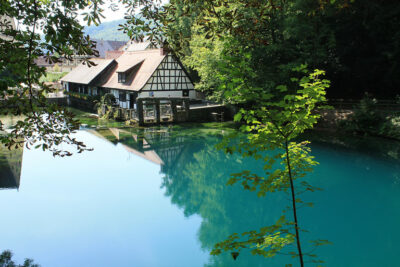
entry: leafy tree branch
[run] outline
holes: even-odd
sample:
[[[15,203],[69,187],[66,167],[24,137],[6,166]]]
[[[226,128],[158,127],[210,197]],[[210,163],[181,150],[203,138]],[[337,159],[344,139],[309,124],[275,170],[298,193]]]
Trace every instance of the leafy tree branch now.
[[[85,16],[85,20],[89,23],[99,23],[102,15],[100,6],[104,1],[98,0],[89,2],[84,0],[68,1],[24,0],[11,1],[5,0],[0,7],[0,16],[4,20],[0,30],[1,37],[0,42],[0,102],[2,115],[23,115],[24,119],[17,122],[11,132],[1,132],[0,141],[10,149],[25,145],[29,147],[35,146],[50,151],[56,156],[67,156],[72,155],[71,149],[79,153],[89,150],[83,142],[76,140],[72,135],[79,127],[79,123],[70,112],[63,108],[48,102],[45,96],[54,89],[47,86],[40,79],[45,73],[45,69],[35,65],[34,60],[40,56],[45,56],[48,62],[59,62],[64,59],[71,60],[78,55],[83,58],[85,64],[94,65],[88,58],[99,54],[94,49],[94,44],[89,37],[83,35],[83,28],[77,19],[79,10],[86,7],[90,10]],[[17,21],[19,28],[13,29],[10,24],[11,19]],[[38,30],[42,31],[44,36],[44,43],[37,32]],[[63,149],[60,144],[69,144],[68,149]]]

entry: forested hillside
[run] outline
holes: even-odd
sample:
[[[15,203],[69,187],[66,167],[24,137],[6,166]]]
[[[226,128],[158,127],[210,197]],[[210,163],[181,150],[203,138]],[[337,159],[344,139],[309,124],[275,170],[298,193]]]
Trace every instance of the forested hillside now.
[[[101,39],[105,40],[122,41],[128,41],[129,37],[121,31],[118,31],[119,25],[124,23],[124,19],[119,19],[121,20],[116,20],[114,21],[101,23],[101,24],[97,26],[93,25],[88,27],[85,27],[85,34],[86,34],[90,35],[92,39]]]

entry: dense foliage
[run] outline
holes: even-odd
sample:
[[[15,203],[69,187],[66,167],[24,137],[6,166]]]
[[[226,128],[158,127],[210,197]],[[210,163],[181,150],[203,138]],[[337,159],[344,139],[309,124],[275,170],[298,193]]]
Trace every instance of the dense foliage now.
[[[101,100],[95,101],[95,107],[99,116],[106,119],[116,118],[118,114],[118,113],[113,111],[114,106],[115,108],[116,103],[116,99],[114,95],[110,93],[107,93],[100,97],[100,99]]]
[[[306,63],[310,68],[326,69],[328,79],[333,82],[327,97],[336,98],[361,98],[366,90],[378,98],[388,98],[399,94],[400,83],[398,79],[400,67],[397,63],[400,59],[399,47],[400,5],[395,1],[379,1],[369,0],[365,1],[343,0],[332,1],[294,0],[259,1],[253,0],[225,0],[211,1],[171,0],[169,5],[161,6],[161,1],[123,0],[127,5],[140,4],[144,7],[142,11],[143,19],[131,16],[131,22],[135,27],[129,24],[124,27],[125,31],[133,37],[139,39],[143,38],[143,34],[148,33],[153,40],[167,42],[185,59],[185,63],[198,72],[200,79],[199,88],[214,91],[209,93],[215,96],[215,88],[220,87],[219,79],[214,79],[215,75],[222,75],[219,64],[225,64],[227,56],[240,56],[244,53],[249,53],[248,65],[255,76],[247,78],[256,85],[271,90],[289,78],[289,72],[293,66]]]
[[[353,109],[353,112],[346,119],[339,122],[339,126],[346,132],[354,132],[358,134],[386,137],[400,140],[400,111],[391,112],[387,112],[387,107],[385,108],[384,104],[380,105],[379,101],[375,98],[373,98],[367,94]],[[397,105],[400,104],[400,100],[397,100]]]
[[[33,146],[52,151],[54,155],[66,156],[72,154],[58,145],[65,143],[72,145],[78,153],[87,150],[86,146],[71,135],[79,126],[79,122],[73,118],[73,114],[62,108],[47,102],[45,96],[54,89],[45,85],[40,79],[45,73],[45,68],[41,68],[34,64],[34,60],[41,56],[45,56],[50,63],[58,62],[63,58],[71,60],[75,54],[86,56],[85,63],[91,64],[88,58],[99,54],[93,50],[94,45],[88,36],[84,36],[83,29],[78,20],[78,12],[86,8],[85,19],[88,23],[98,23],[101,17],[100,0],[91,1],[79,0],[69,1],[23,0],[14,1],[6,0],[1,2],[0,9],[0,29],[1,33],[0,44],[0,88],[1,110],[2,114],[24,115],[24,120],[18,121],[11,132],[3,132],[0,139],[9,149],[25,145],[29,147]],[[12,28],[12,19],[18,22],[19,28]],[[43,33],[45,42],[42,42],[39,32]]]
[[[264,163],[265,176],[259,176],[246,171],[232,175],[230,185],[240,181],[244,188],[253,191],[257,191],[259,196],[265,196],[266,192],[284,191],[289,193],[291,201],[292,218],[288,219],[283,215],[274,225],[262,227],[260,231],[250,231],[243,233],[241,238],[236,232],[225,241],[218,243],[212,253],[219,254],[224,251],[231,251],[233,258],[237,257],[242,249],[249,248],[253,253],[268,257],[272,257],[291,244],[296,243],[296,251],[290,252],[293,257],[298,257],[300,265],[304,266],[304,256],[316,256],[302,251],[299,223],[296,204],[301,203],[300,199],[296,196],[299,190],[316,190],[305,181],[297,182],[308,173],[316,163],[310,155],[307,142],[295,143],[293,139],[316,123],[318,116],[315,112],[321,103],[325,102],[325,89],[329,87],[329,81],[319,79],[325,72],[317,70],[309,75],[303,62],[318,65],[320,57],[312,53],[327,51],[326,45],[315,42],[315,31],[310,31],[311,36],[300,49],[296,38],[305,33],[296,32],[296,27],[303,18],[307,22],[308,17],[314,17],[305,12],[303,5],[308,1],[278,1],[279,5],[272,1],[171,1],[169,5],[163,7],[144,1],[124,1],[144,4],[142,13],[146,20],[142,20],[132,17],[133,30],[129,31],[129,25],[124,29],[134,37],[141,39],[140,33],[150,32],[150,39],[167,42],[185,57],[185,62],[199,73],[202,89],[209,90],[209,94],[218,100],[243,105],[241,111],[235,116],[235,120],[244,122],[243,131],[247,132],[247,138],[237,146],[225,142],[221,144],[227,153],[237,151],[243,155],[263,159]],[[263,156],[264,151],[282,151],[273,156]],[[315,246],[326,244],[326,240],[316,240]],[[321,7],[313,5],[310,10],[319,11]],[[322,12],[332,7],[322,6]],[[299,72],[299,76],[292,76],[293,71]],[[280,162],[281,168],[277,167]]]
[[[293,140],[306,130],[313,127],[320,115],[316,112],[326,100],[325,95],[325,89],[329,87],[329,81],[320,78],[325,72],[317,70],[309,74],[304,65],[293,70],[306,76],[290,79],[296,84],[291,88],[286,85],[279,85],[276,89],[282,93],[285,93],[284,97],[266,93],[260,101],[266,106],[255,108],[242,109],[235,116],[236,121],[244,120],[245,124],[241,127],[242,131],[247,133],[246,137],[237,144],[232,145],[227,137],[219,146],[228,153],[238,152],[245,156],[249,156],[263,160],[265,175],[255,174],[247,170],[238,173],[232,174],[228,184],[232,185],[239,182],[245,190],[255,191],[259,197],[264,197],[268,193],[280,191],[286,192],[291,200],[291,208],[283,212],[291,210],[292,216],[283,215],[275,224],[263,227],[258,231],[248,231],[240,235],[236,233],[232,234],[228,239],[217,244],[212,252],[214,254],[219,254],[224,251],[233,251],[232,255],[235,259],[243,248],[250,249],[253,254],[271,258],[293,243],[297,245],[297,251],[290,251],[289,254],[299,258],[300,266],[304,266],[305,256],[311,257],[310,261],[320,263],[315,254],[304,251],[301,244],[300,233],[303,229],[300,227],[297,212],[297,205],[304,205],[312,206],[312,203],[305,203],[298,197],[301,192],[313,191],[318,190],[303,179],[312,169],[314,165],[318,164],[310,154],[307,141],[297,142]],[[316,246],[328,244],[327,240],[316,240],[312,243]],[[270,153],[265,155],[266,151]]]
[[[288,83],[292,67],[306,63],[311,68],[325,69],[332,84],[327,97],[361,97],[365,90],[383,99],[398,94],[399,55],[399,5],[394,1],[364,1],[344,0],[330,1],[296,0],[257,1],[253,0],[220,0],[214,1],[172,0],[164,6],[162,1],[130,0],[120,0],[129,8],[126,16],[128,23],[122,27],[127,36],[142,40],[146,34],[151,40],[168,43],[195,72],[199,77],[198,88],[207,92],[213,98],[227,102],[244,103],[251,105],[258,102],[264,92],[278,93],[275,86]],[[54,106],[48,106],[52,119],[63,118],[54,130],[44,119],[36,107],[47,106],[43,96],[50,90],[38,81],[45,71],[33,65],[33,60],[47,51],[46,55],[51,62],[59,60],[55,55],[70,59],[74,54],[95,56],[91,40],[83,35],[85,29],[78,23],[77,14],[86,7],[85,18],[89,24],[100,22],[102,0],[90,1],[79,0],[70,1],[25,0],[15,1],[2,1],[0,8],[2,34],[9,37],[1,40],[1,60],[0,71],[1,97],[9,100],[3,103],[2,111],[28,115],[27,121],[18,124],[16,130],[2,141],[10,147],[23,144],[16,140],[27,137],[35,126],[41,124],[42,138],[52,149],[61,142],[79,143],[64,137],[77,127],[77,122],[72,119],[72,115]],[[2,15],[16,19],[21,26],[18,30],[11,29],[8,21]],[[241,85],[249,85],[254,91],[242,90]],[[142,7],[140,17],[136,13],[138,6]],[[41,31],[45,42],[38,41]],[[225,89],[236,87],[236,92]],[[63,127],[64,124],[71,126],[69,130]],[[229,68],[235,68],[237,72],[230,72]]]
[[[257,176],[245,171],[233,175],[230,184],[241,181],[245,189],[256,191],[261,196],[274,191],[284,191],[290,194],[292,205],[293,219],[280,218],[275,225],[245,233],[241,241],[236,234],[217,245],[213,253],[217,254],[225,250],[233,250],[233,258],[237,257],[241,248],[250,248],[254,253],[268,257],[273,256],[289,244],[296,243],[297,250],[290,255],[298,257],[303,267],[305,254],[301,249],[299,220],[296,215],[296,204],[301,203],[296,196],[300,187],[310,191],[316,190],[305,182],[298,182],[315,165],[306,142],[296,143],[293,139],[316,123],[318,116],[315,112],[325,100],[325,90],[329,85],[328,80],[319,79],[325,72],[317,70],[309,75],[305,68],[306,64],[313,69],[326,69],[333,88],[327,94],[332,97],[359,97],[366,90],[385,97],[397,95],[398,91],[399,57],[398,33],[400,5],[393,1],[362,1],[346,0],[326,1],[304,0],[171,0],[167,5],[160,0],[119,0],[128,7],[127,24],[121,27],[131,38],[143,40],[146,35],[150,40],[170,45],[187,65],[197,72],[199,79],[198,87],[215,99],[229,103],[239,104],[243,108],[234,118],[244,123],[242,130],[248,133],[248,138],[234,149],[228,142],[225,147],[227,153],[238,151],[244,155],[264,159],[265,177]],[[5,105],[4,111],[27,115],[26,121],[18,122],[15,129],[1,140],[10,147],[17,146],[24,143],[29,146],[40,140],[43,149],[50,149],[57,155],[71,155],[69,151],[60,151],[55,146],[64,142],[76,145],[79,152],[86,150],[85,145],[69,136],[78,124],[67,111],[47,104],[43,96],[49,91],[39,80],[44,71],[31,63],[46,50],[49,61],[57,61],[56,54],[70,59],[75,52],[81,55],[96,55],[89,37],[83,37],[83,28],[76,20],[77,11],[86,7],[91,10],[86,15],[87,22],[99,22],[102,13],[98,6],[102,1],[63,1],[31,0],[7,1],[0,7],[0,14],[16,18],[27,27],[26,31],[14,30],[3,24],[2,31],[11,39],[1,39],[1,58],[8,59],[0,63],[0,82]],[[262,158],[262,151],[279,151],[276,156]],[[40,43],[37,28],[44,32],[46,42]],[[139,5],[141,17],[136,15],[136,9]],[[316,246],[327,242],[316,240]],[[301,73],[293,76],[293,69]]]

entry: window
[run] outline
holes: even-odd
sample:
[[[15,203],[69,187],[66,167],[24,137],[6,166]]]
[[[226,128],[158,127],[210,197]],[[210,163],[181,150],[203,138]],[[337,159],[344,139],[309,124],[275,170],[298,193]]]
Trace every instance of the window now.
[[[126,81],[126,74],[124,73],[118,73],[118,83],[125,83]]]
[[[126,93],[124,92],[120,92],[119,95],[119,101],[122,102],[126,102]]]

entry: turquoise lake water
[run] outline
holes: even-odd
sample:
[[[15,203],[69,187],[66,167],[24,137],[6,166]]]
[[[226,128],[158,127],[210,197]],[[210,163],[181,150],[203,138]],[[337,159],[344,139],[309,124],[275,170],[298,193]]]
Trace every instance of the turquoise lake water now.
[[[150,128],[140,132],[129,129],[90,129],[78,131],[77,137],[95,150],[67,158],[54,158],[50,153],[39,150],[0,151],[0,183],[4,190],[0,191],[2,218],[0,222],[0,250],[13,250],[15,260],[22,264],[23,258],[31,258],[44,267],[101,266],[284,266],[288,263],[298,264],[287,256],[267,259],[242,253],[235,262],[228,253],[217,257],[208,255],[213,246],[233,233],[256,229],[273,223],[289,203],[286,194],[273,194],[261,199],[251,192],[246,192],[239,186],[225,186],[230,174],[247,168],[260,173],[262,163],[235,155],[228,156],[214,148],[225,131],[220,129],[174,127],[170,128]],[[310,232],[301,235],[306,250],[308,240],[326,239],[334,243],[314,251],[327,266],[400,266],[400,182],[399,143],[375,139],[355,138],[344,140],[323,135],[312,136],[312,153],[320,163],[307,179],[312,184],[325,190],[303,196],[306,200],[314,202],[314,207],[299,209],[300,226]]]

